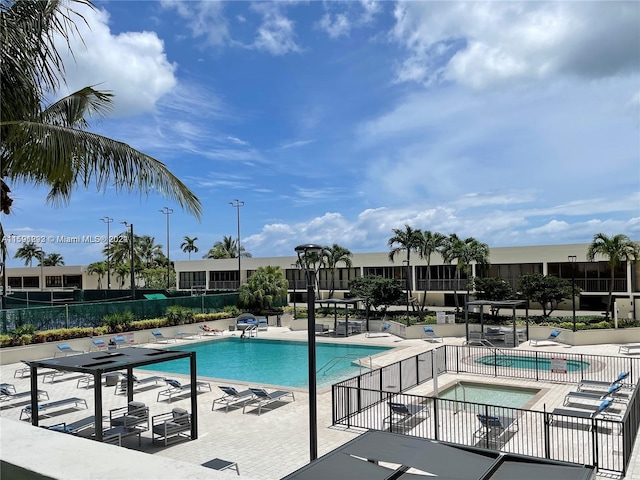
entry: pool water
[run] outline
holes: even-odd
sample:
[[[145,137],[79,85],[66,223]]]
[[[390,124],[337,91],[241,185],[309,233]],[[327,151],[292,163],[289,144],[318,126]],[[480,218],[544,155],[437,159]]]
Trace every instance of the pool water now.
[[[308,387],[308,351],[306,342],[256,339],[242,339],[235,337],[170,347],[169,350],[196,351],[197,376],[234,380],[247,383],[279,385],[294,387]],[[327,386],[366,371],[352,362],[358,358],[365,358],[364,365],[368,365],[366,357],[391,349],[386,347],[330,343],[316,343],[317,387]],[[141,368],[151,370],[160,370],[167,373],[189,374],[189,359],[181,359]]]
[[[439,393],[439,398],[476,403],[488,404],[503,407],[518,408],[522,408],[534,397],[539,393],[538,389],[496,385],[491,385],[469,382],[459,382],[454,385]]]
[[[483,365],[505,367],[524,369],[529,369],[551,371],[551,360],[548,358],[537,358],[534,356],[490,355],[486,355],[475,360],[475,362]],[[575,360],[566,360],[566,367],[567,371],[578,371],[587,369],[590,365],[589,363]]]

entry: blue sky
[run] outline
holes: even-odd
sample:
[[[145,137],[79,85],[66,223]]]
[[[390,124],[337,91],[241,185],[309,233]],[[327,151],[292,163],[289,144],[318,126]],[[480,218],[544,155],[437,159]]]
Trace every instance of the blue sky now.
[[[187,260],[179,246],[185,235],[198,238],[198,259],[223,235],[237,237],[236,210],[228,203],[238,198],[246,204],[240,209],[242,245],[254,256],[294,255],[294,246],[304,243],[339,244],[356,252],[385,252],[393,229],[409,224],[415,228],[474,237],[494,247],[589,242],[595,233],[623,233],[640,240],[640,2],[379,2],[373,1],[235,2],[165,1],[97,1],[97,11],[82,11],[91,29],[81,27],[84,43],[72,41],[75,60],[67,56],[67,88],[52,99],[90,84],[115,93],[115,109],[107,119],[93,123],[93,130],[125,142],[165,163],[203,202],[201,222],[160,196],[121,195],[78,188],[67,207],[46,205],[45,190],[13,184],[15,214],[3,218],[5,234],[46,236],[107,235],[100,217],[112,216],[111,234],[123,231],[121,220],[133,223],[136,234],[152,235],[166,250],[166,217],[158,211],[165,206],[175,209],[170,218],[171,260]],[[61,253],[69,266],[99,261],[101,244],[40,243],[46,253]],[[21,245],[9,243],[11,255]],[[8,266],[21,266],[14,258]]]

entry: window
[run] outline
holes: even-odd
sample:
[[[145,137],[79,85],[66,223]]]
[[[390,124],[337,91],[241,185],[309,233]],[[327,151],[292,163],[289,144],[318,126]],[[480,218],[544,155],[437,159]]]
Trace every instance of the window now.
[[[39,288],[40,284],[40,277],[36,276],[26,276],[28,277],[23,277],[23,284],[24,288]]]
[[[198,271],[196,272],[180,272],[179,277],[179,289],[190,289],[195,287],[199,288],[206,287],[206,271]]]
[[[46,276],[45,279],[45,283],[46,287],[62,287],[62,276]]]
[[[17,288],[22,288],[22,277],[8,277],[8,287]]]
[[[69,288],[76,288],[81,289],[82,287],[82,276],[80,275],[64,275],[63,278],[63,286]]]

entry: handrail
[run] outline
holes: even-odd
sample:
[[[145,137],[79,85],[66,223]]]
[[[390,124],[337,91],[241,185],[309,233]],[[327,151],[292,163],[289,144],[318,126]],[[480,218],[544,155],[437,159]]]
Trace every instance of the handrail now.
[[[349,358],[353,358],[357,359],[366,358],[356,354],[347,354],[342,356],[333,358],[326,363],[315,372],[318,374],[324,370],[324,375],[333,368],[341,361]],[[370,365],[370,370],[373,370],[372,365],[372,361],[371,356],[368,356]],[[363,368],[362,362],[358,362],[360,369],[360,375],[362,372],[362,366]]]

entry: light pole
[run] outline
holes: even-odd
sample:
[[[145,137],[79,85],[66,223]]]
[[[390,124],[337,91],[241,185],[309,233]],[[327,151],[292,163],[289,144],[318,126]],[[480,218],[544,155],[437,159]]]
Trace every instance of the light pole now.
[[[309,387],[309,426],[310,448],[310,461],[317,459],[317,409],[316,386],[316,354],[315,331],[315,291],[314,270],[308,267],[308,255],[313,252],[318,252],[322,251],[323,247],[319,245],[311,244],[296,246],[295,250],[298,256],[298,263],[305,271],[307,287],[308,332],[308,365]]]
[[[169,216],[175,211],[166,206],[162,208],[164,209],[158,210],[166,216],[167,241],[167,291],[170,287],[170,253],[169,249],[170,235],[170,227]]]
[[[575,271],[576,255],[571,255],[567,257],[572,267],[572,302],[573,324],[573,331],[576,332],[576,314],[575,291]]]
[[[403,263],[406,267],[406,288],[407,292],[406,299],[406,304],[407,326],[409,326],[409,307],[410,293],[409,262],[408,260],[403,260]]]
[[[123,224],[125,227],[129,227],[130,231],[130,259],[131,267],[130,271],[131,291],[131,299],[135,301],[135,284],[134,277],[135,273],[134,258],[134,224],[124,221],[119,223]]]
[[[240,229],[240,208],[246,203],[235,198],[233,202],[228,202],[232,207],[236,208],[237,212],[237,243],[238,265],[238,288],[241,283],[241,252]]]
[[[102,222],[106,223],[107,227],[107,277],[108,289],[111,289],[110,270],[110,225],[115,219],[106,216],[100,219]]]
[[[43,262],[45,253],[42,249],[38,249],[34,252],[38,254],[38,257],[40,261],[40,290],[43,291],[44,289],[44,283],[43,266]]]

